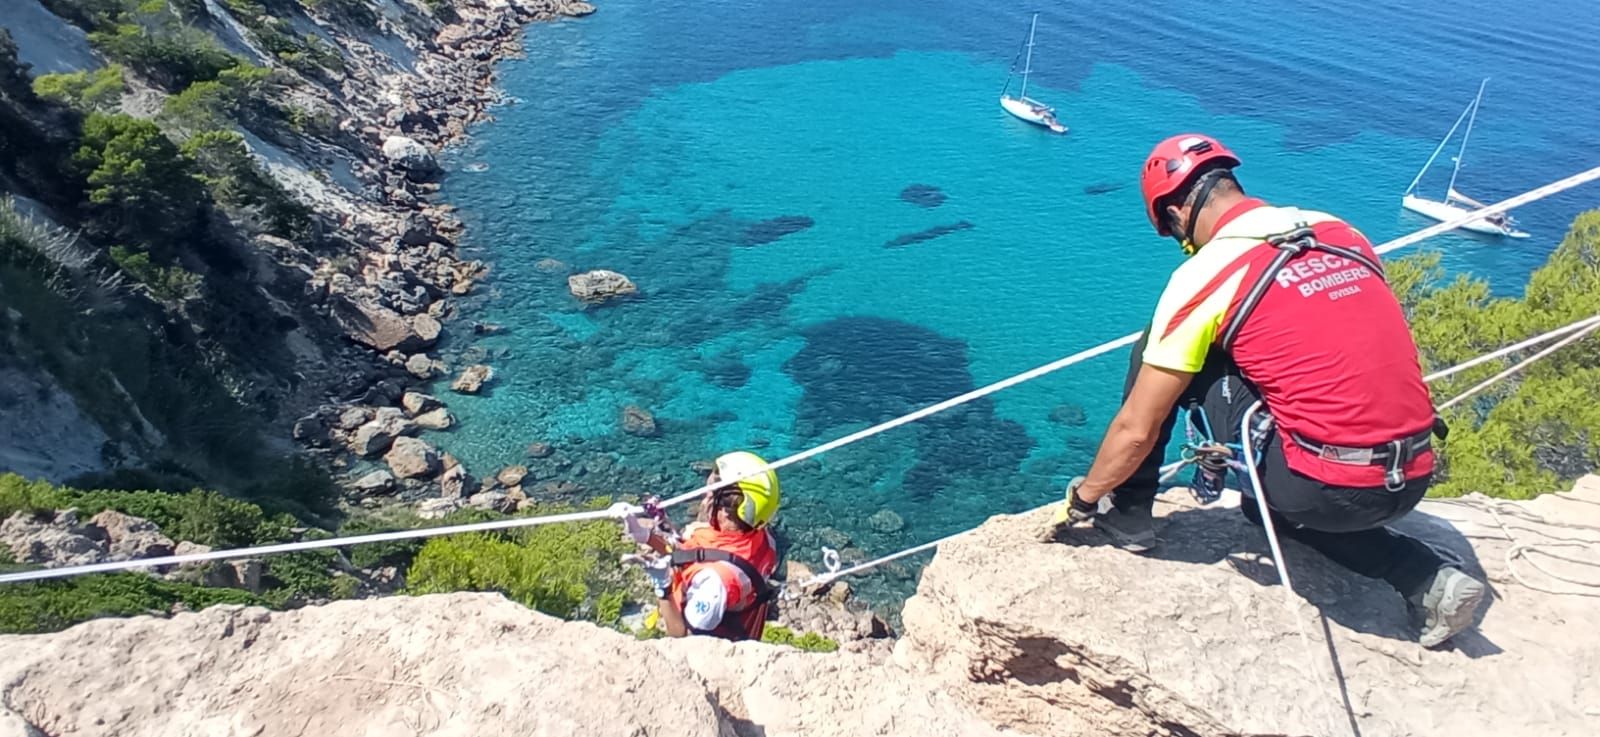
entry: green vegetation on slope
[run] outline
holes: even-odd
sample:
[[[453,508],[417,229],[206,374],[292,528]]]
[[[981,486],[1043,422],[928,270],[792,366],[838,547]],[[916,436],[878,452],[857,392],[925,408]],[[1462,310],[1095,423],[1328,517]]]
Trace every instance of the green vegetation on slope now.
[[[1443,444],[1443,471],[1433,490],[1437,495],[1454,496],[1475,491],[1498,497],[1526,498],[1566,487],[1574,478],[1600,467],[1600,337],[1590,337],[1558,352],[1446,413],[1452,432]],[[1531,336],[1600,313],[1600,210],[1580,214],[1562,243],[1545,264],[1532,275],[1522,299],[1493,298],[1485,281],[1462,276],[1444,284],[1438,254],[1425,254],[1392,263],[1389,274],[1409,314],[1426,371],[1444,368]],[[1499,372],[1523,356],[1494,363],[1437,382],[1432,388],[1438,402],[1453,396]]]
[[[614,521],[594,522],[540,526],[497,533],[473,534],[431,539],[422,546],[408,572],[408,592],[418,594],[458,591],[497,591],[522,604],[554,616],[616,624],[627,601],[642,603],[647,599],[641,573],[619,566],[618,557],[633,550],[633,544],[623,541]],[[574,511],[568,508],[549,507],[524,512],[529,515],[546,515]],[[593,508],[602,508],[610,503],[604,499]]]

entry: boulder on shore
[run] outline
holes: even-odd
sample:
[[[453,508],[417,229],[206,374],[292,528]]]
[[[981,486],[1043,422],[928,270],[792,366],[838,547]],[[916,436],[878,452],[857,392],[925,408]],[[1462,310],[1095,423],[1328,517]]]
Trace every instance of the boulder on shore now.
[[[453,464],[446,463],[446,468],[439,478],[442,498],[454,500],[465,499],[478,491],[478,482],[469,473],[465,467],[459,463]]]
[[[605,303],[623,297],[631,296],[638,293],[638,288],[629,278],[615,271],[603,270],[596,270],[568,276],[569,291],[577,298],[588,304],[595,305]]]
[[[392,407],[382,407],[375,412],[373,419],[357,428],[350,438],[349,445],[351,451],[361,457],[372,457],[384,452],[391,446],[396,438],[416,432],[416,424],[405,416],[402,410]]]
[[[362,476],[351,483],[350,488],[357,493],[363,496],[384,494],[393,490],[395,482],[394,476],[388,470],[378,469]]]
[[[394,167],[406,173],[408,178],[416,180],[425,180],[438,174],[440,169],[435,157],[423,144],[407,136],[387,136],[382,145],[382,152],[386,160]]]
[[[395,440],[392,447],[383,458],[396,476],[403,479],[424,478],[430,477],[440,472],[440,460],[437,450],[425,441],[409,437],[402,437]]]
[[[332,301],[332,316],[348,337],[381,353],[397,350],[407,353],[426,350],[437,342],[440,330],[437,320],[422,314],[409,319],[386,307],[364,301],[345,298]]]
[[[517,465],[504,468],[497,474],[496,479],[501,486],[510,488],[519,486],[526,477],[528,473],[528,467],[521,465]]]
[[[437,362],[424,353],[417,353],[409,357],[404,364],[408,373],[417,379],[426,380],[433,378],[437,368]]]
[[[424,429],[439,431],[450,428],[454,422],[454,418],[447,409],[442,406],[416,416],[414,420],[418,426]]]
[[[414,417],[420,414],[441,406],[441,402],[434,396],[420,392],[408,391],[402,396],[401,403],[402,407],[409,416]]]
[[[452,383],[451,388],[455,392],[467,394],[478,394],[484,385],[492,379],[493,371],[491,367],[481,364],[475,364],[464,369],[461,375]]]

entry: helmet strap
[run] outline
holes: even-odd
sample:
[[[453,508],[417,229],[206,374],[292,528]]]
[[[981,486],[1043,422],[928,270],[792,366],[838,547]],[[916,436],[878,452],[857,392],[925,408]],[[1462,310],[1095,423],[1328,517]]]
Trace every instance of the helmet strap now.
[[[1193,240],[1198,219],[1216,185],[1229,170],[1219,167],[1211,169],[1200,174],[1186,199],[1185,205],[1190,209],[1187,221],[1181,232],[1174,231],[1185,255],[1192,255],[1198,251],[1203,244],[1196,244]]]

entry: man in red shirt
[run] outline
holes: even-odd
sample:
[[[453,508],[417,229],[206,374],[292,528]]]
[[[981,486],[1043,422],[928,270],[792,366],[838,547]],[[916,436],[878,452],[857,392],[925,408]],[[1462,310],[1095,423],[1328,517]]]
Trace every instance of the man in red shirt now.
[[[1247,409],[1260,399],[1275,426],[1256,425],[1260,478],[1277,529],[1357,573],[1387,581],[1424,617],[1421,644],[1435,647],[1471,624],[1484,595],[1484,585],[1461,571],[1459,560],[1385,526],[1414,509],[1430,485],[1435,461],[1430,438],[1436,420],[1407,322],[1368,240],[1352,227],[1329,214],[1271,205],[1246,196],[1232,172],[1240,160],[1214,138],[1189,133],[1162,141],[1147,160],[1141,183],[1148,217],[1161,235],[1175,237],[1191,257],[1174,272],[1159,301],[1154,320],[1133,355],[1124,400],[1087,475],[1069,485],[1068,517],[1090,519],[1127,550],[1145,551],[1156,543],[1151,511],[1163,455],[1180,409],[1200,409],[1219,443],[1238,443]],[[1252,523],[1261,524],[1256,505],[1247,501],[1241,508]],[[1095,515],[1098,500],[1114,493],[1110,512]]]

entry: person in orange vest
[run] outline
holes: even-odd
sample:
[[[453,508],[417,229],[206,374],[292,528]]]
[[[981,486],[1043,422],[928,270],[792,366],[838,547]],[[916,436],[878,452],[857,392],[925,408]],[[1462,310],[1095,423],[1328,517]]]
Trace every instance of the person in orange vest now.
[[[764,469],[766,462],[751,452],[739,451],[719,456],[707,479],[708,486],[730,479],[703,496],[699,519],[685,528],[675,542],[658,532],[629,525],[630,535],[659,553],[669,565],[646,568],[657,587],[659,616],[668,636],[708,635],[730,640],[760,640],[775,591],[769,580],[776,572],[779,557],[768,526],[780,504],[780,487],[775,471]]]
[[[1483,583],[1465,572],[1460,558],[1388,526],[1412,511],[1428,490],[1436,469],[1432,438],[1444,430],[1437,420],[1406,317],[1367,238],[1329,213],[1275,206],[1246,195],[1234,173],[1241,160],[1218,140],[1201,134],[1181,134],[1160,142],[1147,158],[1141,180],[1146,215],[1159,234],[1177,239],[1188,258],[1170,277],[1150,326],[1133,354],[1121,408],[1107,430],[1090,470],[1070,483],[1062,520],[1090,521],[1124,549],[1141,553],[1157,544],[1151,506],[1158,490],[1163,454],[1181,408],[1210,428],[1216,443],[1243,445],[1245,421],[1263,418],[1251,409],[1261,403],[1270,422],[1251,422],[1252,443],[1261,490],[1276,529],[1356,573],[1389,582],[1422,619],[1419,642],[1437,647],[1471,625],[1487,591]],[[1245,501],[1241,511],[1254,524],[1263,523],[1256,503]],[[1222,477],[1197,478],[1205,492],[1221,492]]]

